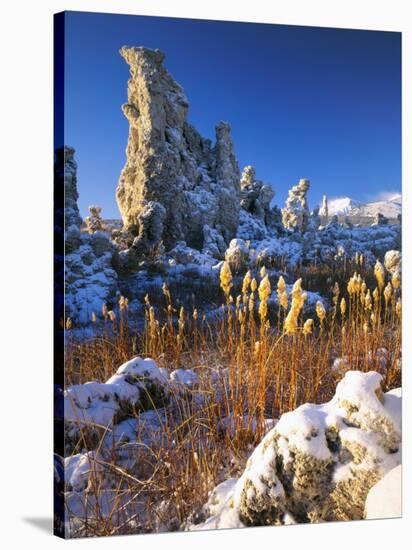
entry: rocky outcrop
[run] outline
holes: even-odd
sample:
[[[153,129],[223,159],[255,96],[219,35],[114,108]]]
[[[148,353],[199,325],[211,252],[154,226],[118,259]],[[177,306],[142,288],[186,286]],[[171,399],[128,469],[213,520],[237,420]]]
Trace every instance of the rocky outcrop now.
[[[326,225],[328,222],[329,211],[328,206],[328,200],[326,195],[323,195],[322,199],[322,203],[320,208],[319,211],[319,215],[322,217],[323,225]]]
[[[88,207],[90,215],[85,218],[85,222],[88,232],[92,234],[98,231],[104,231],[104,225],[103,220],[101,214],[102,208],[98,206],[93,205]]]
[[[285,207],[282,211],[282,221],[285,228],[292,231],[297,231],[304,232],[307,228],[310,214],[306,195],[310,187],[310,183],[308,179],[300,179],[299,183],[291,188],[289,191]]]
[[[270,225],[273,222],[271,214],[270,203],[273,198],[275,193],[271,186],[263,183],[262,181],[256,179],[256,172],[254,166],[246,166],[243,171],[240,182],[241,188],[241,205],[243,209],[264,221],[266,225]]]
[[[56,175],[64,185],[64,208],[65,252],[69,253],[77,248],[80,243],[80,229],[82,222],[77,203],[78,198],[77,183],[77,164],[74,158],[75,149],[66,145],[65,147],[56,151],[55,168]]]
[[[243,272],[246,268],[248,264],[250,257],[250,251],[247,246],[245,242],[241,239],[237,238],[232,240],[228,248],[225,253],[225,259],[234,273]]]
[[[234,151],[229,124],[222,122],[216,126],[216,143],[213,148],[210,140],[205,139],[187,121],[188,101],[182,88],[163,67],[164,54],[158,50],[151,50],[141,47],[124,47],[119,51],[130,67],[130,78],[128,84],[128,101],[123,107],[123,111],[129,122],[129,137],[126,152],[127,160],[121,174],[116,193],[117,202],[123,219],[124,229],[134,237],[133,248],[136,253],[143,254],[162,243],[169,250],[179,241],[185,241],[187,245],[200,250],[204,247],[205,225],[218,232],[227,244],[235,235],[239,220],[240,174]]]
[[[375,372],[349,371],[337,386],[335,395],[331,401],[323,405],[306,404],[282,416],[276,426],[266,435],[250,457],[242,475],[236,483],[231,482],[229,492],[225,492],[225,500],[218,508],[218,513],[196,529],[203,528],[232,526],[265,525],[363,519],[366,499],[370,490],[384,475],[401,462],[401,399],[400,390],[392,390],[384,395],[381,388],[382,376]]]
[[[385,267],[390,274],[396,273],[400,274],[402,270],[402,253],[398,250],[388,250],[385,254],[384,259],[384,263]]]
[[[101,224],[99,208],[91,207],[90,211],[94,219],[87,222],[88,232],[81,232],[82,219],[80,215],[77,203],[78,196],[77,183],[77,166],[74,156],[74,148],[64,147],[64,153],[57,157],[56,161],[63,164],[57,166],[57,170],[64,172],[65,197],[65,246],[64,271],[65,315],[75,321],[75,325],[91,323],[92,315],[100,312],[104,303],[114,302],[118,288],[118,277],[112,266],[112,259],[116,248],[105,232],[101,231]]]

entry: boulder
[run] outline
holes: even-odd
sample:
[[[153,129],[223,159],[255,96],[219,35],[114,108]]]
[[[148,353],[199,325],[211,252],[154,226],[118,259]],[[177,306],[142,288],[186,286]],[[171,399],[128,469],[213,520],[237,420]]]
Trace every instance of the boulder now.
[[[220,505],[216,516],[206,518],[205,522],[195,529],[207,528],[211,525],[220,526],[229,519],[231,525],[251,526],[363,519],[365,502],[372,487],[401,462],[401,399],[400,390],[393,390],[385,394],[381,390],[382,376],[375,372],[348,371],[337,386],[335,395],[330,402],[322,405],[306,404],[291,412],[282,415],[275,427],[266,435],[250,457],[243,473],[236,483],[231,482],[231,491],[225,495],[225,502]],[[211,509],[206,505],[205,510]]]

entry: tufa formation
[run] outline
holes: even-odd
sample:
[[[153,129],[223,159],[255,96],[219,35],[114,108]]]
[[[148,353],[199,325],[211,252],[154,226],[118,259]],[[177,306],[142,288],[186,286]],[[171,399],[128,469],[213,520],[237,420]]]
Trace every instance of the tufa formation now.
[[[126,151],[127,160],[120,177],[116,193],[117,202],[122,216],[124,228],[133,239],[132,248],[137,254],[145,254],[162,243],[167,249],[171,249],[178,241],[184,241],[193,248],[203,249],[205,239],[215,232],[217,241],[222,238],[227,245],[235,236],[239,221],[240,199],[240,173],[233,146],[229,124],[221,121],[216,128],[216,142],[213,147],[210,140],[204,138],[187,121],[189,103],[183,90],[163,66],[164,55],[161,51],[138,47],[122,47],[120,53],[130,67],[130,78],[128,82],[128,102],[123,105],[123,111],[129,123],[129,136]]]

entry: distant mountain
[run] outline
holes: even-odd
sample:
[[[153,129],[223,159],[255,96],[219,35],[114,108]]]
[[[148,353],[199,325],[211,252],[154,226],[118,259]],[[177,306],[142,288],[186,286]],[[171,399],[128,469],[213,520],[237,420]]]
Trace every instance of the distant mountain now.
[[[361,206],[361,203],[352,199],[348,197],[339,197],[341,198],[332,199],[328,201],[328,212],[329,216],[337,215],[340,216],[348,215],[350,211],[356,208]]]
[[[377,213],[381,213],[388,218],[392,219],[396,219],[398,215],[402,213],[402,196],[399,192],[383,200],[374,201],[366,203],[362,203],[349,197],[342,197],[334,199],[330,199],[328,202],[328,211],[329,217],[334,215],[343,216],[370,217],[375,217]]]
[[[392,219],[397,218],[398,215],[402,213],[402,198],[401,194],[396,194],[384,200],[375,201],[364,204],[357,207],[351,210],[350,215],[358,216],[373,217],[378,213],[382,214],[388,218]]]

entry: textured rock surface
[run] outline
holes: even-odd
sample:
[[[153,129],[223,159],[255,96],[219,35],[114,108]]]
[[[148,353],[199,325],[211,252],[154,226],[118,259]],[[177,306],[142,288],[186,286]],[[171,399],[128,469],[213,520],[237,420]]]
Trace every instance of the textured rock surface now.
[[[323,195],[322,200],[322,204],[319,210],[319,214],[322,218],[323,219],[323,223],[325,226],[328,222],[329,211],[328,206],[328,200],[326,195]]]
[[[77,164],[74,158],[75,149],[66,145],[63,149],[56,151],[56,161],[55,169],[58,177],[63,176],[64,188],[64,217],[65,239],[65,247],[66,253],[70,252],[78,247],[80,243],[80,229],[82,222],[77,203],[78,198],[77,181]]]
[[[101,207],[94,205],[88,207],[90,215],[85,218],[85,222],[88,232],[92,234],[98,231],[103,231],[104,227],[103,220],[101,214],[102,211]]]
[[[385,253],[384,260],[384,264],[386,269],[392,274],[396,273],[401,273],[402,269],[402,255],[400,251],[396,250],[389,250]]]
[[[270,185],[266,184],[259,180],[256,180],[256,172],[253,166],[246,166],[243,171],[240,182],[241,188],[241,205],[243,209],[263,220],[267,226],[274,222],[271,215],[270,202],[276,194]]]
[[[310,187],[310,183],[308,179],[300,179],[299,183],[291,188],[289,191],[285,207],[282,211],[282,220],[283,224],[286,229],[296,231],[296,230],[304,232],[308,227],[309,214],[310,216],[307,198],[307,193]]]
[[[78,195],[77,186],[77,165],[74,159],[74,149],[65,146],[65,153],[60,160],[63,164],[65,189],[65,252],[64,265],[65,315],[75,320],[76,324],[85,324],[90,323],[93,313],[100,312],[103,304],[114,300],[118,287],[118,277],[112,266],[112,259],[115,248],[105,232],[96,229],[101,226],[99,221],[93,224],[94,229],[90,229],[90,233],[80,231],[82,223],[77,204]],[[101,213],[94,211],[95,215]]]
[[[80,385],[70,386],[64,393],[65,442],[67,454],[84,449],[86,443],[90,444],[93,449],[93,440],[101,438],[107,428],[129,416],[133,416],[133,411],[140,409],[151,408],[156,404],[160,404],[166,399],[168,380],[168,376],[163,370],[158,368],[154,360],[137,357],[119,367],[116,373],[106,383],[90,382]]]
[[[210,140],[204,139],[186,120],[189,105],[185,93],[163,66],[164,54],[158,50],[151,50],[140,47],[124,47],[119,51],[130,67],[130,78],[128,84],[128,101],[123,107],[123,111],[129,122],[129,138],[126,151],[127,161],[121,174],[116,194],[125,229],[136,237],[134,245],[136,251],[145,252],[149,246],[157,246],[161,240],[168,250],[178,241],[183,240],[190,246],[201,250],[204,245],[204,226],[215,229],[227,243],[235,236],[239,218],[240,174],[233,148],[229,124],[221,122],[216,128],[216,145],[212,147]]]
[[[337,386],[334,398],[328,403],[321,405],[306,404],[291,412],[283,415],[275,427],[266,435],[248,460],[245,471],[236,483],[231,482],[231,490],[225,494],[225,501],[219,506],[217,515],[196,528],[207,528],[212,524],[217,527],[244,525],[255,525],[315,522],[337,520],[363,519],[365,502],[371,488],[388,472],[401,463],[401,401],[400,390],[393,390],[383,395],[381,388],[382,377],[376,372],[349,371]]]
[[[231,269],[234,273],[241,272],[245,270],[247,266],[250,254],[250,252],[245,242],[241,239],[236,238],[231,241],[229,247],[226,251],[225,255],[225,259],[228,263]]]

